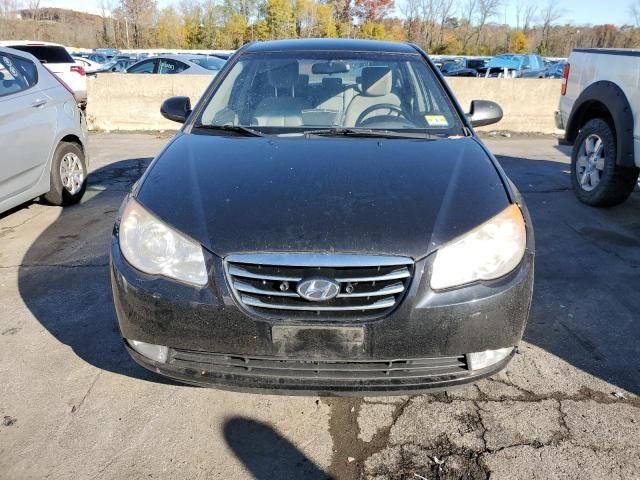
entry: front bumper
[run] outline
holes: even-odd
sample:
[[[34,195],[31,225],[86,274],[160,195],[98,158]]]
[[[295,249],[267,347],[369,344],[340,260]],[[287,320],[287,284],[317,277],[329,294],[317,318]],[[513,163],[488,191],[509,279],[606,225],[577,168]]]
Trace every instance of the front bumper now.
[[[357,367],[353,369],[354,362],[313,361],[305,360],[286,360],[276,357],[256,358],[182,351],[170,349],[168,362],[162,364],[136,352],[125,340],[125,347],[133,359],[140,365],[152,371],[183,383],[199,386],[213,386],[233,391],[297,395],[337,396],[364,395],[398,395],[411,394],[422,391],[434,391],[445,390],[464,385],[492,375],[505,368],[515,353],[515,349],[504,359],[483,369],[471,371],[465,369],[463,365],[453,366],[454,357],[410,360],[425,367],[413,366],[416,370],[412,371],[393,366],[408,362],[402,360],[388,361],[357,362]]]
[[[527,251],[520,266],[506,277],[444,292],[434,292],[428,287],[433,255],[416,263],[412,280],[404,300],[394,311],[380,319],[329,323],[256,317],[243,310],[236,304],[225,277],[222,258],[207,254],[210,285],[204,288],[195,288],[160,277],[147,275],[132,268],[124,259],[114,235],[111,248],[111,273],[114,302],[122,336],[126,339],[170,347],[167,363],[156,362],[127,347],[134,360],[148,369],[186,383],[242,390],[277,391],[281,393],[318,394],[402,393],[446,388],[471,382],[490,375],[505,367],[512,355],[482,370],[470,370],[464,366],[465,354],[516,346],[520,341],[528,316],[533,287],[533,252]],[[274,332],[282,328],[303,329],[309,337],[284,347],[276,340]],[[347,342],[343,333],[355,328],[361,329],[364,340],[358,349],[342,348]],[[461,359],[457,369],[434,369],[432,361],[441,362],[443,357]],[[359,364],[348,374],[326,372],[339,364]],[[298,363],[292,368],[281,367],[291,362]],[[381,364],[389,363],[389,367],[377,368]],[[430,372],[420,368],[430,366]]]

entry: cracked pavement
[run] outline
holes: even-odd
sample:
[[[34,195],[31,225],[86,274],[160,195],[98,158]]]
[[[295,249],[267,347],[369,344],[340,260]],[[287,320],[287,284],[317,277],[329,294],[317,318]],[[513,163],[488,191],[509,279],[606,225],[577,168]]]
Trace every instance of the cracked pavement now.
[[[123,196],[169,137],[149,134],[95,134],[91,136],[92,167],[87,194],[80,205],[64,210],[32,202],[0,216],[0,479],[54,478],[196,478],[481,479],[640,479],[640,295],[640,196],[636,191],[625,205],[611,209],[591,209],[576,201],[569,185],[568,149],[549,137],[517,136],[485,140],[528,201],[536,230],[537,256],[534,302],[524,341],[507,369],[490,379],[444,393],[394,397],[328,398],[252,395],[178,385],[139,368],[123,350],[115,322],[108,276],[108,248],[113,220]]]

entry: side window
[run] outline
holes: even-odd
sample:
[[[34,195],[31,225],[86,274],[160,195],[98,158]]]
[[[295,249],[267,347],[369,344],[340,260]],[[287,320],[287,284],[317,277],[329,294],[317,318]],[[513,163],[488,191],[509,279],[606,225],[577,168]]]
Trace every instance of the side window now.
[[[37,81],[37,71],[35,65],[30,61],[16,57],[7,55],[0,55],[0,96],[3,96],[19,92],[27,89],[34,85]]]
[[[176,74],[181,72],[185,70],[189,66],[184,63],[176,60],[170,59],[161,59],[159,68],[158,73],[163,74]]]
[[[38,79],[37,67],[34,63],[26,59],[18,57],[12,57],[14,64],[20,71],[24,76],[27,82],[29,87],[33,86],[37,83]]]
[[[154,73],[155,68],[156,60],[148,60],[133,66],[126,71],[129,73]]]

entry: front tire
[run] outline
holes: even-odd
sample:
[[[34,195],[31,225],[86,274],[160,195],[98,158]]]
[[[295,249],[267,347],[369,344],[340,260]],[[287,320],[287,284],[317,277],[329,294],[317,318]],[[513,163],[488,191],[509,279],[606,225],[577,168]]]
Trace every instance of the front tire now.
[[[56,149],[53,157],[50,174],[50,190],[44,195],[44,199],[51,204],[61,206],[66,206],[74,204],[80,201],[86,189],[86,180],[87,172],[84,153],[81,147],[77,143],[61,142]]]
[[[624,202],[629,196],[635,187],[638,177],[638,169],[634,168],[623,167],[616,164],[617,152],[617,145],[614,131],[608,123],[601,119],[592,119],[585,124],[576,139],[572,150],[571,175],[573,188],[579,200],[588,205],[599,207],[613,206]]]

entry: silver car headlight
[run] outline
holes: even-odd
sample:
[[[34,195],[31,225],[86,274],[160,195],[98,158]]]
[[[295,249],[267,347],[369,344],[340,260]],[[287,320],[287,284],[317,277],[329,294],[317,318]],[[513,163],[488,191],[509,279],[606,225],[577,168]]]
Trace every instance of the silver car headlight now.
[[[523,257],[526,246],[526,229],[523,216],[518,206],[512,204],[497,215],[474,229],[443,246],[436,252],[431,279],[431,287],[435,290],[445,289],[470,283],[475,281],[496,279],[507,274],[516,268]]]
[[[207,284],[208,278],[202,247],[182,234],[174,230],[144,209],[138,202],[131,198],[127,203],[123,211],[119,229],[119,244],[125,259],[135,268],[148,274],[164,276],[198,286],[203,286]]]

